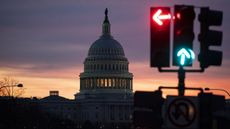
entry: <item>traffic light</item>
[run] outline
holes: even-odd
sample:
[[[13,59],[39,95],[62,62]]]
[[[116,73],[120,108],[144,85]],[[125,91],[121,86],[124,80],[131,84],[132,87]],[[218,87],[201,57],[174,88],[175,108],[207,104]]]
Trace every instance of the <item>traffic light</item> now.
[[[215,117],[215,112],[217,112],[219,110],[223,110],[225,106],[225,97],[220,95],[214,95],[211,93],[199,93],[198,98],[199,96],[199,107],[200,125],[200,129],[210,129],[214,128],[212,127],[214,123],[212,122],[214,121],[216,116]]]
[[[193,6],[181,5],[175,5],[174,16],[174,30],[173,49],[173,65],[176,66],[192,66],[192,62],[193,58],[192,58],[188,55],[192,55],[194,53],[186,54],[186,52],[188,53],[193,50],[193,45],[194,35],[193,28],[193,24],[195,17],[194,7]],[[181,53],[182,52],[184,53]]]
[[[162,92],[160,91],[149,92],[141,91],[136,91],[134,95],[134,109],[133,120],[133,124],[135,127],[135,129],[137,128],[154,129],[161,129],[161,127],[163,123],[162,113],[162,108],[164,101],[164,100],[162,96]]]
[[[199,15],[200,27],[199,42],[200,40],[200,52],[198,58],[198,59],[200,62],[200,67],[202,68],[206,68],[211,65],[220,66],[222,61],[222,53],[221,51],[209,50],[209,46],[220,46],[222,41],[222,32],[220,31],[210,30],[209,27],[210,26],[214,25],[219,26],[222,24],[222,20],[223,14],[221,11],[217,11],[211,10],[207,7],[203,8],[201,8],[201,11]]]
[[[150,12],[150,35],[151,39],[150,40],[150,63],[151,67],[169,67],[170,65],[170,27],[171,19],[170,8],[168,7],[151,7]]]

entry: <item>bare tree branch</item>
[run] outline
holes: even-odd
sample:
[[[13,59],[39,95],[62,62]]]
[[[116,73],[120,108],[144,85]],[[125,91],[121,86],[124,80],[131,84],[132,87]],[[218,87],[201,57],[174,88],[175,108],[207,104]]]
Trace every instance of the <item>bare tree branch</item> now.
[[[0,96],[4,96],[15,97],[19,97],[23,95],[25,88],[24,88],[19,87],[21,88],[17,87],[14,86],[18,84],[18,81],[11,77],[4,77],[0,82]]]

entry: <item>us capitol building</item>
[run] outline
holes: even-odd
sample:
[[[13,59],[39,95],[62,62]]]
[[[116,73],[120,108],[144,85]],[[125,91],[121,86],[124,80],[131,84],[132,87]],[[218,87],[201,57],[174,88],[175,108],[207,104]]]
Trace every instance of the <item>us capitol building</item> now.
[[[104,21],[102,25],[102,35],[89,47],[88,55],[85,59],[84,64],[84,72],[80,73],[80,92],[75,94],[75,100],[70,100],[65,98],[58,95],[58,91],[50,91],[50,95],[40,100],[42,105],[45,111],[58,115],[61,117],[67,118],[79,123],[79,126],[83,125],[85,122],[89,122],[98,127],[103,128],[109,127],[112,128],[119,128],[119,126],[128,126],[132,123],[133,101],[133,74],[129,72],[129,64],[128,60],[125,56],[124,51],[120,43],[113,38],[111,34],[111,26],[108,17],[108,11],[106,8],[105,13],[105,17]]]

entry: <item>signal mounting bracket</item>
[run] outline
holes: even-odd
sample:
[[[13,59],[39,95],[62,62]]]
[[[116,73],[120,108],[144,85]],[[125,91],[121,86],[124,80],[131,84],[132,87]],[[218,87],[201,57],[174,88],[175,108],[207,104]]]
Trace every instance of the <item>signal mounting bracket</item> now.
[[[185,73],[188,72],[192,72],[194,73],[197,72],[195,73],[200,72],[204,72],[205,70],[204,68],[198,69],[191,69],[187,70],[183,68],[185,67],[181,66],[180,65],[179,69],[163,69],[160,67],[158,67],[159,72],[177,72],[178,74],[178,89],[177,87],[178,91],[178,95],[180,96],[184,96],[184,93],[186,89],[189,89],[185,87]]]

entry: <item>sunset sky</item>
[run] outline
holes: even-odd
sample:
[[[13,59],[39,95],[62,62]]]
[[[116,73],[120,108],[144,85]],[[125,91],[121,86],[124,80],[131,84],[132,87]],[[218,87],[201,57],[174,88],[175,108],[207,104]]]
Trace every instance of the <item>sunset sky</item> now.
[[[186,85],[192,87],[201,87],[220,88],[230,91],[230,35],[230,17],[229,0],[159,0],[96,0],[92,1],[78,0],[38,0],[34,1],[28,0],[12,0],[10,1],[0,1],[0,78],[9,76],[16,79],[24,84],[25,90],[24,98],[34,96],[43,97],[48,95],[50,90],[59,90],[60,95],[69,98],[74,98],[74,94],[79,92],[79,75],[83,70],[83,63],[91,44],[98,39],[101,34],[102,23],[104,19],[104,11],[107,7],[109,11],[108,13],[111,26],[111,31],[113,38],[120,42],[124,49],[125,54],[129,61],[130,72],[134,74],[134,79],[133,86],[134,90],[154,90],[161,86],[177,86],[178,81],[176,73],[159,73],[156,68],[150,68],[149,63],[150,44],[149,23],[149,11],[151,6],[169,6],[172,8],[176,4],[194,5],[198,7],[203,6],[209,6],[211,9],[223,11],[223,21],[221,27],[215,27],[214,29],[223,31],[223,39],[221,47],[211,47],[214,49],[223,51],[222,67],[210,67],[203,73],[186,73]],[[199,24],[197,17],[200,9],[196,8],[195,31],[194,50],[197,56],[199,52],[199,44],[197,37],[199,30]],[[163,94],[175,94],[176,92],[172,90],[165,90]],[[192,68],[199,68],[197,58]],[[215,92],[213,93],[225,95],[225,92]]]

